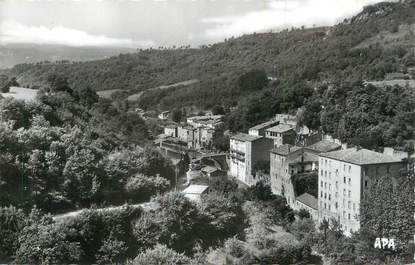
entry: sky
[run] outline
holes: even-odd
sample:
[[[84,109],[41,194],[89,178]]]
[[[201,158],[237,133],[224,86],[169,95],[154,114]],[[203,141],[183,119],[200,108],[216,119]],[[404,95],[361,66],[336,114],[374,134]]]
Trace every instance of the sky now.
[[[304,26],[308,27],[333,25],[361,11],[364,6],[378,2],[380,0],[0,0],[0,44],[11,44],[15,43],[30,44],[54,44],[72,46],[102,46],[140,48],[189,45],[195,46],[217,42],[228,38],[256,32],[277,31],[287,28]]]

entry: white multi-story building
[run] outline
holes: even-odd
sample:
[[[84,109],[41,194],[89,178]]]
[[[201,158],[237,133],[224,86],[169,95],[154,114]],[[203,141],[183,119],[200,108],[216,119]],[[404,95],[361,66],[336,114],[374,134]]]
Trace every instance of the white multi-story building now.
[[[389,176],[395,179],[399,177],[402,170],[405,166],[404,162],[399,158],[376,152],[365,149],[355,148],[351,148],[342,150],[319,154],[318,194],[318,206],[319,222],[334,218],[341,224],[346,236],[353,232],[359,230],[361,225],[360,220],[360,212],[365,209],[360,209],[360,205],[365,193],[370,189],[371,184],[375,182],[380,176]]]
[[[256,179],[254,175],[254,169],[255,163],[261,161],[265,161],[269,162],[269,153],[273,146],[273,140],[260,136],[251,135],[243,133],[240,133],[230,137],[230,175],[235,177],[246,184],[250,186],[256,184]]]

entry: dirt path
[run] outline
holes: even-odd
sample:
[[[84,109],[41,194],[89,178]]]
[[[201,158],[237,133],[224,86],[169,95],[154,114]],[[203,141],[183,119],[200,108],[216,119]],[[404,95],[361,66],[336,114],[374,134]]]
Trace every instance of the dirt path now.
[[[78,210],[69,212],[62,214],[60,214],[53,216],[53,220],[56,221],[61,221],[69,218],[73,218],[79,216],[80,214],[89,209],[80,209],[82,210]],[[133,208],[138,208],[140,207],[144,209],[142,210],[148,211],[155,208],[156,207],[154,202],[146,202],[144,203],[128,205],[129,206]],[[108,211],[113,211],[122,209],[126,207],[127,205],[123,205],[119,206],[113,206],[102,208],[96,209],[101,212]]]
[[[129,96],[127,99],[130,101],[135,101],[139,99],[144,93],[149,91],[161,89],[161,90],[181,86],[186,86],[194,84],[200,81],[197,79],[190,79],[192,80],[188,80],[168,85],[163,85],[145,90]]]

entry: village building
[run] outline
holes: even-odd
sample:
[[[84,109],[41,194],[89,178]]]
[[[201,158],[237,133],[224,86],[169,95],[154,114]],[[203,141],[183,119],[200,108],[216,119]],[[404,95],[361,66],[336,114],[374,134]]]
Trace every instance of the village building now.
[[[188,117],[186,121],[187,123],[188,124],[194,127],[207,127],[213,129],[214,129],[224,123],[222,121],[223,115],[205,115],[203,116],[198,116]]]
[[[260,136],[251,135],[243,133],[239,133],[230,137],[230,170],[229,174],[249,186],[256,184],[257,180],[255,177],[254,167],[257,162],[269,162],[269,152],[273,145],[273,140]]]
[[[178,133],[177,138],[186,143],[187,143],[188,148],[192,148],[194,149],[198,143],[197,130],[198,129],[190,125],[186,124],[187,125],[182,125],[178,126]]]
[[[295,129],[296,128],[291,125],[287,124],[279,124],[279,125],[269,128],[265,130],[265,137],[274,140],[274,146],[278,147],[284,144],[289,144],[294,145],[296,140],[296,133]]]
[[[290,125],[295,128],[297,125],[297,119],[295,115],[285,114],[276,114],[274,119],[280,123],[278,124],[285,124]]]
[[[170,114],[170,111],[165,111],[161,112],[158,116],[159,119],[164,120],[168,119]]]
[[[196,202],[200,202],[201,198],[201,196],[208,193],[209,191],[209,187],[206,185],[192,185],[194,184],[190,185],[185,189],[181,192],[183,193],[185,197],[192,201]]]
[[[188,148],[196,150],[203,149],[208,149],[212,147],[214,134],[217,128],[222,122],[222,115],[208,115],[206,116],[199,116],[191,117],[187,119],[187,123],[178,125],[169,123],[163,126],[164,135],[177,138],[181,141],[187,143]]]
[[[164,126],[164,135],[172,137],[178,137],[178,126],[176,125],[171,124],[169,125]]]
[[[299,210],[303,209],[309,212],[310,216],[313,220],[313,221],[318,222],[318,199],[314,196],[308,193],[303,193],[303,194],[297,197],[295,205],[294,210],[301,211]]]
[[[197,149],[208,148],[213,144],[213,138],[215,131],[215,129],[210,128],[212,127],[205,126],[201,126],[197,128],[197,135],[196,147]]]
[[[296,197],[304,192],[298,187],[296,187],[295,182],[296,178],[308,178],[315,181],[315,191],[310,193],[316,193],[318,182],[317,172],[319,165],[319,161],[318,154],[322,152],[326,152],[340,149],[341,146],[335,143],[324,141],[320,141],[307,147],[302,147],[285,144],[273,149],[270,154],[270,168],[271,188],[273,193],[280,195],[286,198],[287,202],[291,207],[295,208],[296,204]]]
[[[279,124],[279,121],[275,120],[271,120],[257,125],[249,129],[248,133],[251,135],[260,136],[265,136],[265,132],[266,130]]]
[[[201,171],[206,177],[211,178],[215,177],[226,176],[226,172],[219,169],[219,168],[212,166],[206,166],[202,168]]]
[[[359,230],[361,225],[359,220],[361,210],[360,206],[365,193],[369,191],[372,184],[376,182],[379,177],[383,176],[387,176],[395,180],[400,177],[401,171],[405,167],[405,163],[399,158],[365,149],[357,148],[351,148],[342,150],[319,154],[318,195],[319,207],[318,205],[319,222],[333,218],[337,220],[341,225],[346,235]]]

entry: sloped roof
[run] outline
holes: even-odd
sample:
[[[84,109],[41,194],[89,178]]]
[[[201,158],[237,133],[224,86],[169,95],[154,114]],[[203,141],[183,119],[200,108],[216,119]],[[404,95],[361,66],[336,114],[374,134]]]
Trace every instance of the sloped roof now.
[[[280,155],[284,155],[284,156],[301,149],[301,147],[295,146],[289,144],[285,144],[283,145],[282,145],[271,150],[273,151],[270,152],[275,153]]]
[[[403,160],[391,156],[366,149],[349,148],[349,149],[340,150],[326,153],[319,154],[319,156],[325,157],[349,163],[360,165],[373,164],[396,163],[400,162]]]
[[[306,147],[308,149],[314,150],[318,152],[328,152],[336,150],[342,147],[339,144],[325,140],[322,140]]]
[[[290,158],[289,164],[295,164],[302,163],[300,164],[314,162],[318,162],[318,155],[313,153],[307,152],[302,152],[304,153],[300,156],[295,157],[297,158],[291,159]]]
[[[275,120],[272,120],[265,122],[254,126],[249,129],[250,130],[258,130],[262,129],[267,128],[274,125],[279,123],[280,122]]]
[[[242,133],[238,133],[238,134],[231,136],[231,139],[233,139],[241,141],[254,141],[262,138],[262,136],[249,135],[249,134]]]
[[[279,124],[279,125],[272,127],[266,130],[267,131],[276,132],[283,133],[281,132],[286,132],[293,129],[293,126],[292,125],[284,124]]]
[[[212,173],[218,171],[219,169],[215,167],[210,166],[206,166],[202,168],[201,171],[208,173]]]
[[[190,125],[186,124],[186,125],[181,126],[181,129],[186,130],[194,130],[198,129]]]
[[[308,193],[303,193],[303,194],[297,197],[296,200],[316,210],[318,209],[318,202],[317,198],[312,195]]]
[[[186,189],[182,191],[182,193],[187,194],[201,194],[207,190],[208,188],[208,186],[204,185],[191,185],[186,188]]]

